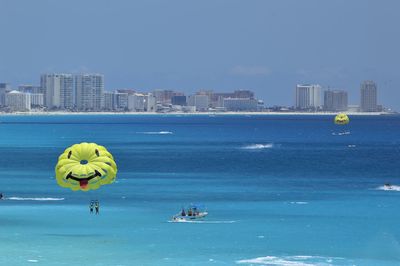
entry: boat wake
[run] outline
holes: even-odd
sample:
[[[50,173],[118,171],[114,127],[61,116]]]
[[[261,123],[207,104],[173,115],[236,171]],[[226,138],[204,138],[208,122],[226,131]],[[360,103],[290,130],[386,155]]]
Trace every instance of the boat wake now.
[[[292,204],[296,204],[303,205],[308,204],[308,202],[302,201],[295,201],[297,202],[292,201],[292,202],[289,203]]]
[[[22,197],[7,197],[4,199],[9,200],[26,201],[60,201],[65,199],[63,198],[58,198],[44,197],[40,197],[34,198],[30,197],[26,198]]]
[[[334,132],[333,131],[332,135],[339,136],[345,135],[349,135],[352,133],[349,131],[345,131],[343,132],[336,132],[338,133]]]
[[[253,144],[242,147],[242,149],[249,150],[256,150],[265,149],[269,149],[274,147],[274,144],[273,143],[269,143],[267,144]]]
[[[331,265],[342,265],[339,263],[343,263],[343,258],[330,257],[310,256],[284,256],[280,257],[272,256],[268,256],[264,257],[257,257],[259,258],[240,260],[236,261],[237,264],[247,264],[252,265],[256,264],[259,265],[292,266],[307,266],[322,265],[326,266]]]
[[[170,131],[155,131],[153,132],[135,132],[138,134],[155,135],[169,135],[174,133]]]
[[[381,187],[376,188],[377,190],[392,191],[400,191],[400,186],[396,185],[385,186],[385,185],[383,186],[379,186]]]

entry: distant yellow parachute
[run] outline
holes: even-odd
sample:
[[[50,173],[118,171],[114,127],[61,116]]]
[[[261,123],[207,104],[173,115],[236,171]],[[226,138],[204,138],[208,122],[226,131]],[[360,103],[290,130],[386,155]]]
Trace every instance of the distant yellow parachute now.
[[[57,183],[62,187],[69,188],[75,191],[78,190],[85,191],[98,189],[100,186],[113,183],[116,179],[117,167],[112,155],[108,152],[106,148],[95,143],[84,143],[76,144],[66,149],[59,157],[55,170]]]
[[[348,116],[344,113],[340,113],[337,115],[336,116],[334,120],[334,123],[340,125],[345,125],[349,123],[349,121],[350,121]]]

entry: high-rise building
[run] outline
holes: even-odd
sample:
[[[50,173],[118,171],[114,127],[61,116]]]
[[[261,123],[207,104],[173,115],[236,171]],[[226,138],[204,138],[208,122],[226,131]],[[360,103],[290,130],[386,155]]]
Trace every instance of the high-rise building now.
[[[140,112],[154,112],[156,107],[156,100],[155,96],[151,93],[146,94],[136,93],[134,94],[130,94],[128,97],[128,109],[129,111]]]
[[[44,95],[41,93],[28,93],[30,97],[31,103],[31,107],[40,107],[44,106]]]
[[[0,83],[0,106],[5,106],[5,97],[6,93],[10,91],[11,89],[10,85],[7,83]]]
[[[192,95],[188,97],[188,105],[190,106],[194,106],[196,107],[196,111],[207,111],[209,107],[209,101],[210,103],[209,96],[207,95]]]
[[[118,92],[114,93],[114,109],[118,111],[127,111],[128,109],[128,98],[129,94],[127,93],[123,93]]]
[[[324,110],[327,111],[331,111],[335,112],[340,111],[346,111],[348,108],[348,95],[346,91],[340,90],[328,90],[324,92]]]
[[[321,85],[316,85],[305,84],[301,85],[297,85],[296,88],[296,109],[316,109],[320,107],[321,106],[320,101]]]
[[[249,90],[235,90],[233,94],[233,97],[231,98],[245,98],[254,99],[254,92],[253,92]]]
[[[80,74],[75,76],[75,80],[76,102],[78,110],[87,111],[99,111],[102,109],[103,105],[104,78],[104,76],[100,74]]]
[[[223,103],[223,107],[224,107],[229,111],[256,111],[258,108],[258,102],[256,99],[246,98],[224,98]]]
[[[369,81],[364,81],[361,85],[360,91],[361,93],[361,99],[360,108],[362,112],[373,112],[378,111],[377,98],[377,86],[375,82],[368,80]]]
[[[152,94],[156,99],[156,102],[162,104],[171,104],[171,100],[173,96],[183,96],[184,94],[180,92],[176,92],[172,90],[154,90]]]
[[[27,85],[19,85],[18,87],[18,91],[26,93],[39,93],[44,94],[44,91],[41,86]]]
[[[172,96],[171,101],[172,105],[175,105],[186,106],[186,96]]]
[[[70,109],[74,107],[73,78],[72,74],[42,74],[41,77],[41,89],[44,93],[44,102],[45,106],[49,108],[53,108]]]
[[[10,108],[11,111],[29,111],[31,108],[31,99],[29,94],[28,93],[24,93],[14,90],[7,93],[6,92],[5,99],[5,105]]]
[[[249,90],[235,90],[234,92],[226,93],[214,93],[211,95],[210,102],[211,107],[215,108],[218,107],[223,107],[223,103],[224,99],[229,98],[243,98],[254,99],[254,92],[253,92]]]
[[[106,91],[105,90],[103,94],[104,100],[104,107],[103,105],[104,110],[108,111],[112,111],[115,110],[114,97],[114,92]]]
[[[133,89],[118,89],[114,92],[121,93],[133,94],[137,92]]]

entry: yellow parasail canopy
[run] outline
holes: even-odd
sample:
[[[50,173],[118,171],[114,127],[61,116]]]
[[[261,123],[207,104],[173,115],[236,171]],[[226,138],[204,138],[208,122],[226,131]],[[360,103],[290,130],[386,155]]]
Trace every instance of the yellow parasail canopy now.
[[[335,124],[342,125],[348,124],[349,122],[350,121],[348,116],[344,113],[340,113],[335,117],[334,122]]]
[[[116,179],[117,167],[112,155],[108,152],[106,148],[95,143],[84,143],[76,144],[66,149],[59,157],[55,170],[57,183],[62,187],[69,188],[75,191],[78,190],[85,191],[98,189],[100,186],[113,183]]]

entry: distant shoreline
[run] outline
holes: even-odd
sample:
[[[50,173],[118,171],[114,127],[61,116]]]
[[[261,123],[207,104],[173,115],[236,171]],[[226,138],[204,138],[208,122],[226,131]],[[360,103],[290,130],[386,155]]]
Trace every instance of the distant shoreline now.
[[[152,116],[156,115],[163,116],[223,116],[229,115],[248,116],[259,116],[280,115],[285,116],[292,115],[315,116],[334,116],[340,112],[299,112],[202,112],[190,113],[172,112],[166,113],[144,112],[15,112],[13,113],[0,113],[0,115],[7,116],[46,116],[69,115],[73,116],[76,115],[118,115],[141,116]],[[400,115],[400,113],[378,112],[343,112],[348,115],[355,116],[365,116],[396,115]]]

